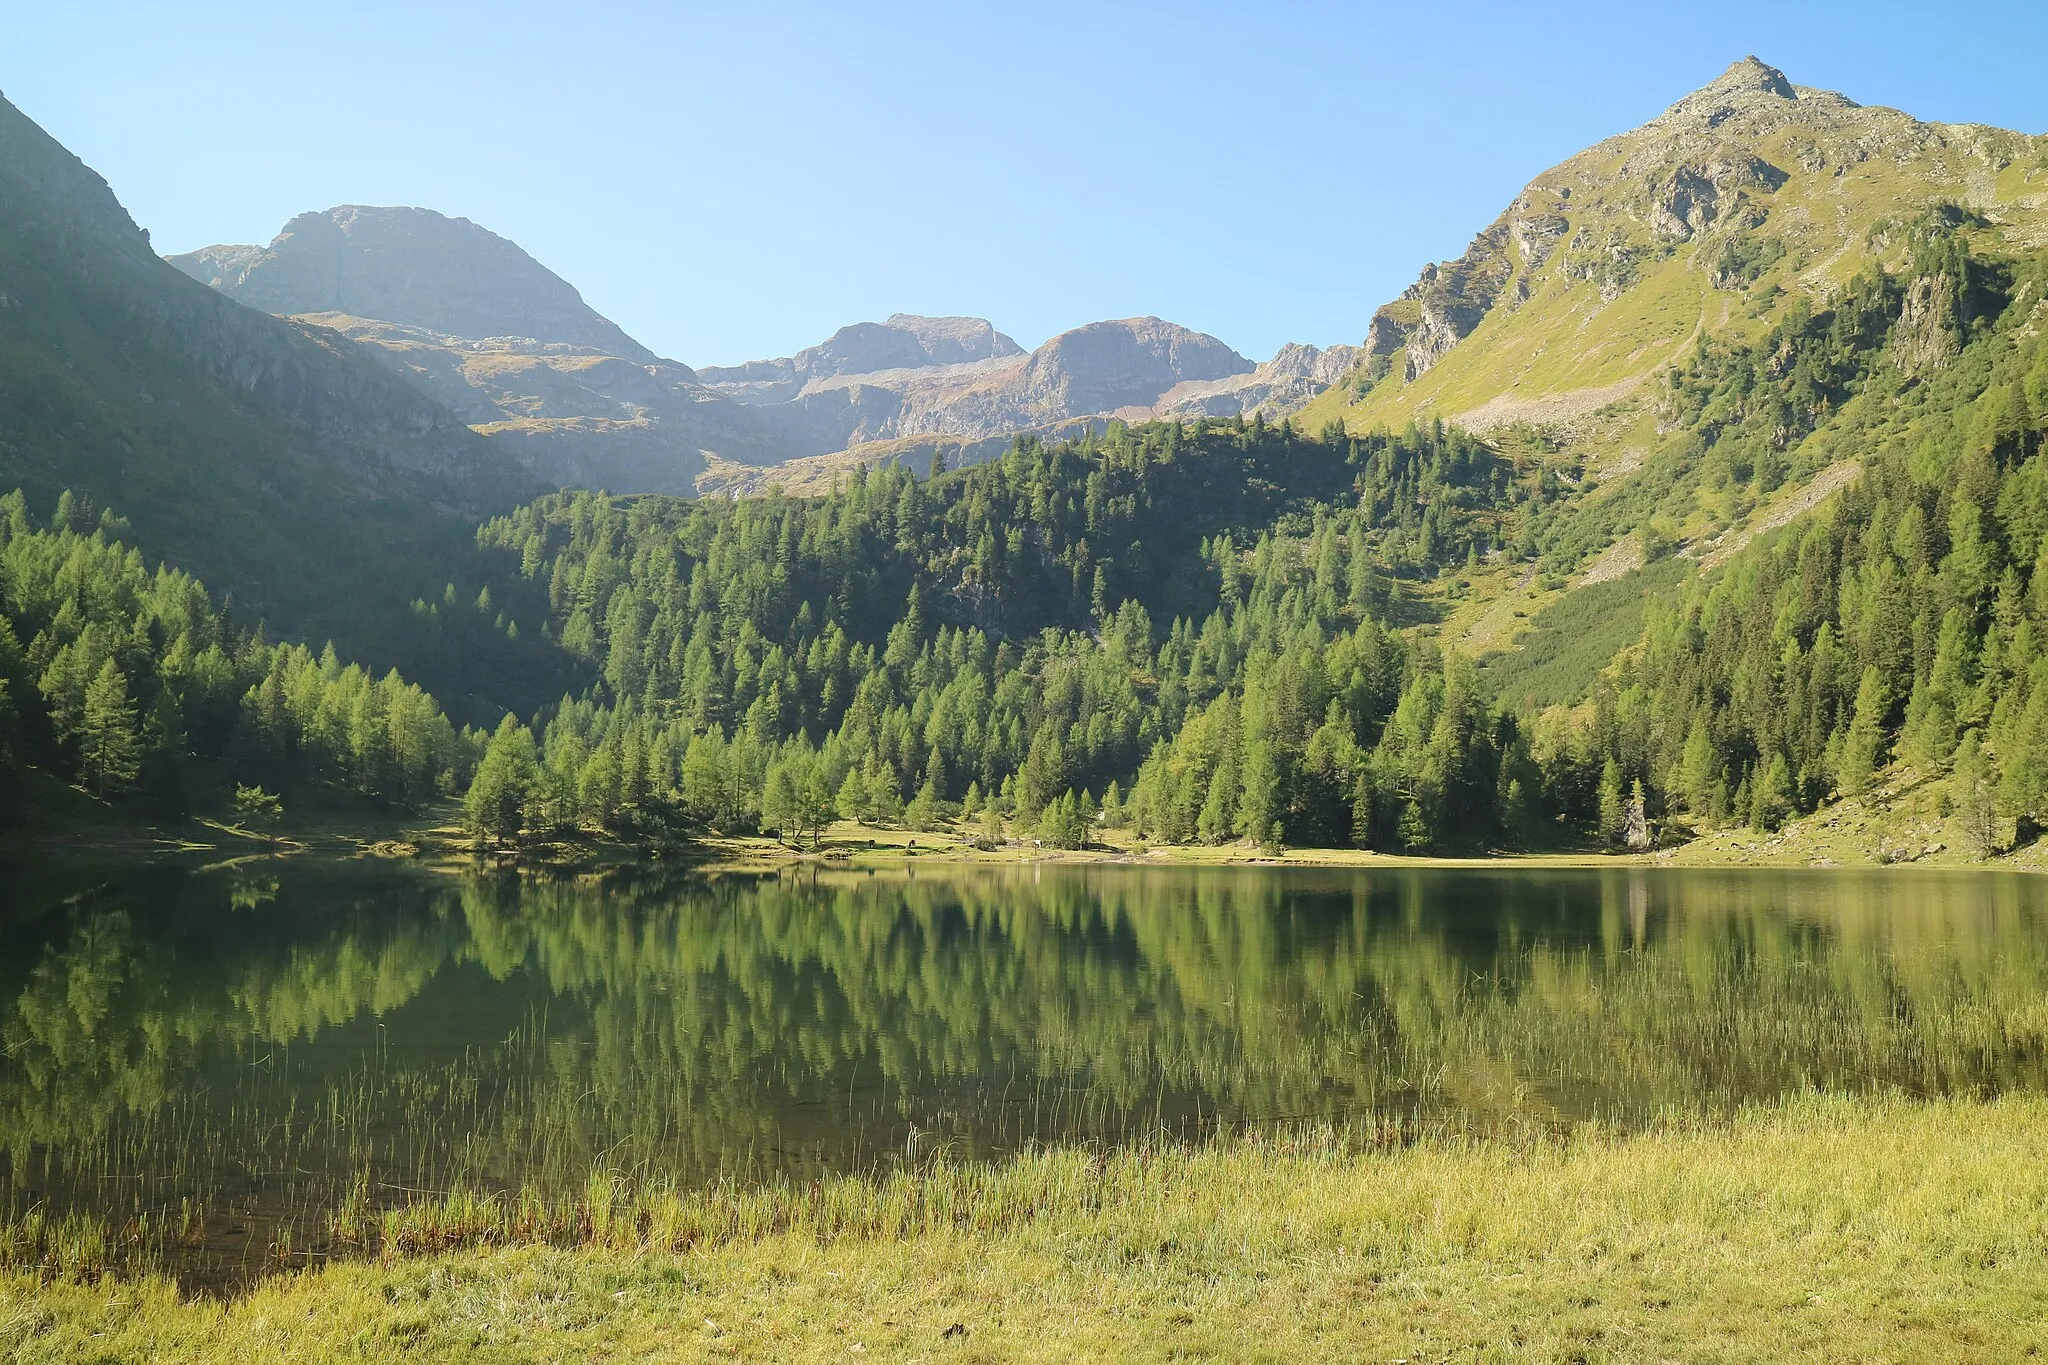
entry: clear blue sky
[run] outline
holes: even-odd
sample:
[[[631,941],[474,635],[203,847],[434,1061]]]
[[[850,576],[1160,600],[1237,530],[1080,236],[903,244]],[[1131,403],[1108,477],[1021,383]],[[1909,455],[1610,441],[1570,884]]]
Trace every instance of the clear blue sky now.
[[[517,241],[655,351],[703,365],[792,352],[848,322],[902,311],[985,315],[1026,345],[1094,319],[1154,313],[1212,333],[1257,359],[1289,340],[1350,343],[1425,261],[1456,255],[1529,178],[1584,146],[1642,121],[1751,51],[1805,84],[1934,118],[2048,132],[2048,4],[1485,5],[1074,3],[910,5],[405,3],[164,5],[0,0],[0,90],[106,177],[163,251],[269,239],[292,214],[339,203],[416,204],[467,217]]]

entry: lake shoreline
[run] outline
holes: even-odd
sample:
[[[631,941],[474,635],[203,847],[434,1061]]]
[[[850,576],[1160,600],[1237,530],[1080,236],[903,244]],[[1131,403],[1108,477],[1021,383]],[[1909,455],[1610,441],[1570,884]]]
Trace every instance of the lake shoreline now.
[[[441,870],[466,871],[482,867],[574,873],[645,867],[753,873],[810,865],[863,867],[1087,864],[1150,867],[1326,868],[1602,868],[1639,867],[1871,869],[1900,867],[2048,871],[2048,840],[1973,858],[1958,847],[1938,802],[1942,784],[1900,767],[1868,795],[1832,802],[1769,833],[1735,825],[1690,832],[1682,824],[1665,832],[1690,834],[1649,851],[1622,852],[1564,839],[1547,848],[1396,853],[1370,849],[1294,847],[1268,851],[1242,840],[1212,845],[1149,845],[1122,829],[1098,829],[1086,849],[1056,849],[1029,838],[1008,838],[998,848],[981,848],[963,825],[921,832],[838,820],[820,830],[817,848],[802,848],[768,835],[705,834],[659,846],[588,829],[508,847],[478,849],[463,827],[459,804],[449,800],[412,814],[375,807],[345,794],[326,792],[274,828],[252,829],[220,819],[190,816],[149,824],[117,820],[105,809],[82,818],[83,793],[49,803],[53,813],[0,834],[0,861],[108,858],[130,863],[179,856],[362,856],[409,861]]]
[[[1155,845],[1142,849],[1112,843],[1067,850],[1015,842],[985,850],[957,836],[864,828],[808,850],[767,836],[711,836],[657,849],[603,836],[580,836],[547,844],[477,850],[458,830],[404,825],[266,833],[198,821],[172,830],[146,828],[17,834],[0,837],[0,862],[23,863],[47,859],[146,862],[182,856],[252,859],[307,856],[376,857],[458,874],[482,868],[583,873],[613,869],[665,867],[707,873],[755,873],[805,867],[880,869],[928,866],[978,867],[1031,865],[1275,869],[1596,869],[1605,868],[2048,871],[2048,860],[2033,855],[1972,859],[1949,852],[1887,863],[1869,858],[1852,861],[1731,841],[1724,833],[1650,852],[1532,851],[1445,854],[1393,853],[1367,849],[1289,848],[1274,852],[1239,843],[1216,845]]]
[[[1055,849],[1019,843],[987,850],[945,835],[907,835],[901,830],[864,830],[814,850],[799,849],[766,837],[710,837],[701,842],[708,857],[696,865],[704,871],[758,871],[793,867],[874,868],[1033,866],[1115,866],[1145,868],[1344,869],[1607,869],[1618,868],[1826,870],[1959,870],[2039,872],[2047,869],[2039,859],[1931,857],[1885,863],[1870,859],[1850,863],[1793,852],[1754,850],[1707,838],[1652,852],[1614,853],[1595,851],[1506,851],[1478,854],[1408,854],[1359,849],[1292,848],[1270,853],[1245,844],[1152,846],[1142,850],[1104,843],[1081,849]]]

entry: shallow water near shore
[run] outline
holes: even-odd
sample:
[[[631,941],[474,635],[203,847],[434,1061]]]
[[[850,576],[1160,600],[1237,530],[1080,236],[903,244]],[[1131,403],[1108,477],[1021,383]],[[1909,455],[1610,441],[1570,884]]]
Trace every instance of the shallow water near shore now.
[[[1546,868],[1234,869],[1032,866],[554,880],[433,875],[375,862],[294,858],[199,871],[163,865],[116,872],[82,890],[17,876],[0,964],[0,1207],[138,1225],[201,1281],[319,1256],[328,1213],[349,1199],[375,1207],[459,1188],[577,1194],[597,1171],[699,1183],[799,1178],[948,1156],[991,1158],[1035,1144],[1195,1139],[1239,1125],[1335,1125],[1378,1135],[1638,1126],[1675,1113],[1706,1116],[1808,1090],[1986,1095],[2048,1088],[2048,881],[2013,874]]]

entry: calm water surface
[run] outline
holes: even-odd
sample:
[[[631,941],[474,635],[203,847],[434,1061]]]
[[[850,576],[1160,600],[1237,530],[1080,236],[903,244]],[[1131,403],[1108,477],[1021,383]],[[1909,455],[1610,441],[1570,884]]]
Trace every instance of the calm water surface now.
[[[1060,866],[546,883],[438,878],[382,867],[293,860],[257,871],[155,869],[117,875],[86,890],[29,869],[0,876],[0,1213],[41,1205],[114,1217],[200,1210],[200,1251],[214,1259],[259,1256],[271,1233],[365,1183],[379,1199],[468,1185],[578,1190],[594,1168],[747,1179],[876,1166],[944,1150],[976,1157],[1046,1140],[1121,1142],[1251,1121],[1477,1128],[1639,1123],[1670,1109],[1710,1112],[1807,1088],[1990,1093],[2048,1083],[2048,881],[2009,874],[1598,870],[1186,870]]]

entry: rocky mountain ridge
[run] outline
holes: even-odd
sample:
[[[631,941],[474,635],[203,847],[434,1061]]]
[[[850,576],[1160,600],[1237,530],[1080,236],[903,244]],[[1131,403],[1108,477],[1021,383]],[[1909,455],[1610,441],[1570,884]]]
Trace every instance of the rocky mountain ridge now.
[[[1359,367],[1301,408],[1295,419],[1313,430],[1337,420],[1357,431],[1439,419],[1483,436],[1514,459],[1521,477],[1570,488],[1541,536],[1553,567],[1537,574],[1512,557],[1471,578],[1471,588],[1439,627],[1442,638],[1476,655],[1517,649],[1527,630],[1554,608],[1578,636],[1600,632],[1589,589],[1718,567],[1743,545],[1830,504],[1859,481],[1870,449],[1805,433],[1856,396],[1832,392],[1813,414],[1791,410],[1771,430],[1702,454],[1689,440],[1672,407],[1685,375],[1829,317],[1872,289],[1901,291],[1888,345],[1891,381],[1929,382],[1952,364],[1974,334],[1961,281],[1920,260],[1928,242],[1946,240],[1988,262],[2022,260],[2048,246],[2048,138],[1981,126],[1932,123],[1804,85],[1751,56],[1631,131],[1606,139],[1535,177],[1456,260],[1432,265],[1371,320]],[[1784,380],[1765,365],[1757,385]]]
[[[746,473],[799,461],[860,462],[883,457],[901,442],[949,442],[958,456],[974,459],[991,440],[1121,416],[1220,415],[1257,408],[1276,413],[1307,400],[1344,370],[1346,351],[1293,347],[1259,367],[1214,338],[1155,318],[1106,321],[1065,332],[1029,353],[983,318],[900,315],[849,326],[789,357],[698,369],[657,356],[586,305],[572,287],[507,240],[469,222],[420,209],[344,206],[293,218],[267,247],[216,246],[170,258],[184,273],[241,302],[345,337],[467,422],[528,475],[557,484],[597,484],[620,491],[692,492],[715,466],[719,487],[760,482]]]
[[[869,374],[970,364],[1022,355],[1022,348],[984,319],[963,317],[927,317],[898,313],[881,323],[865,322],[842,328],[824,342],[783,358],[752,361],[735,367],[699,367],[702,382],[742,402],[767,403],[786,401],[799,395],[809,383],[846,374]]]

